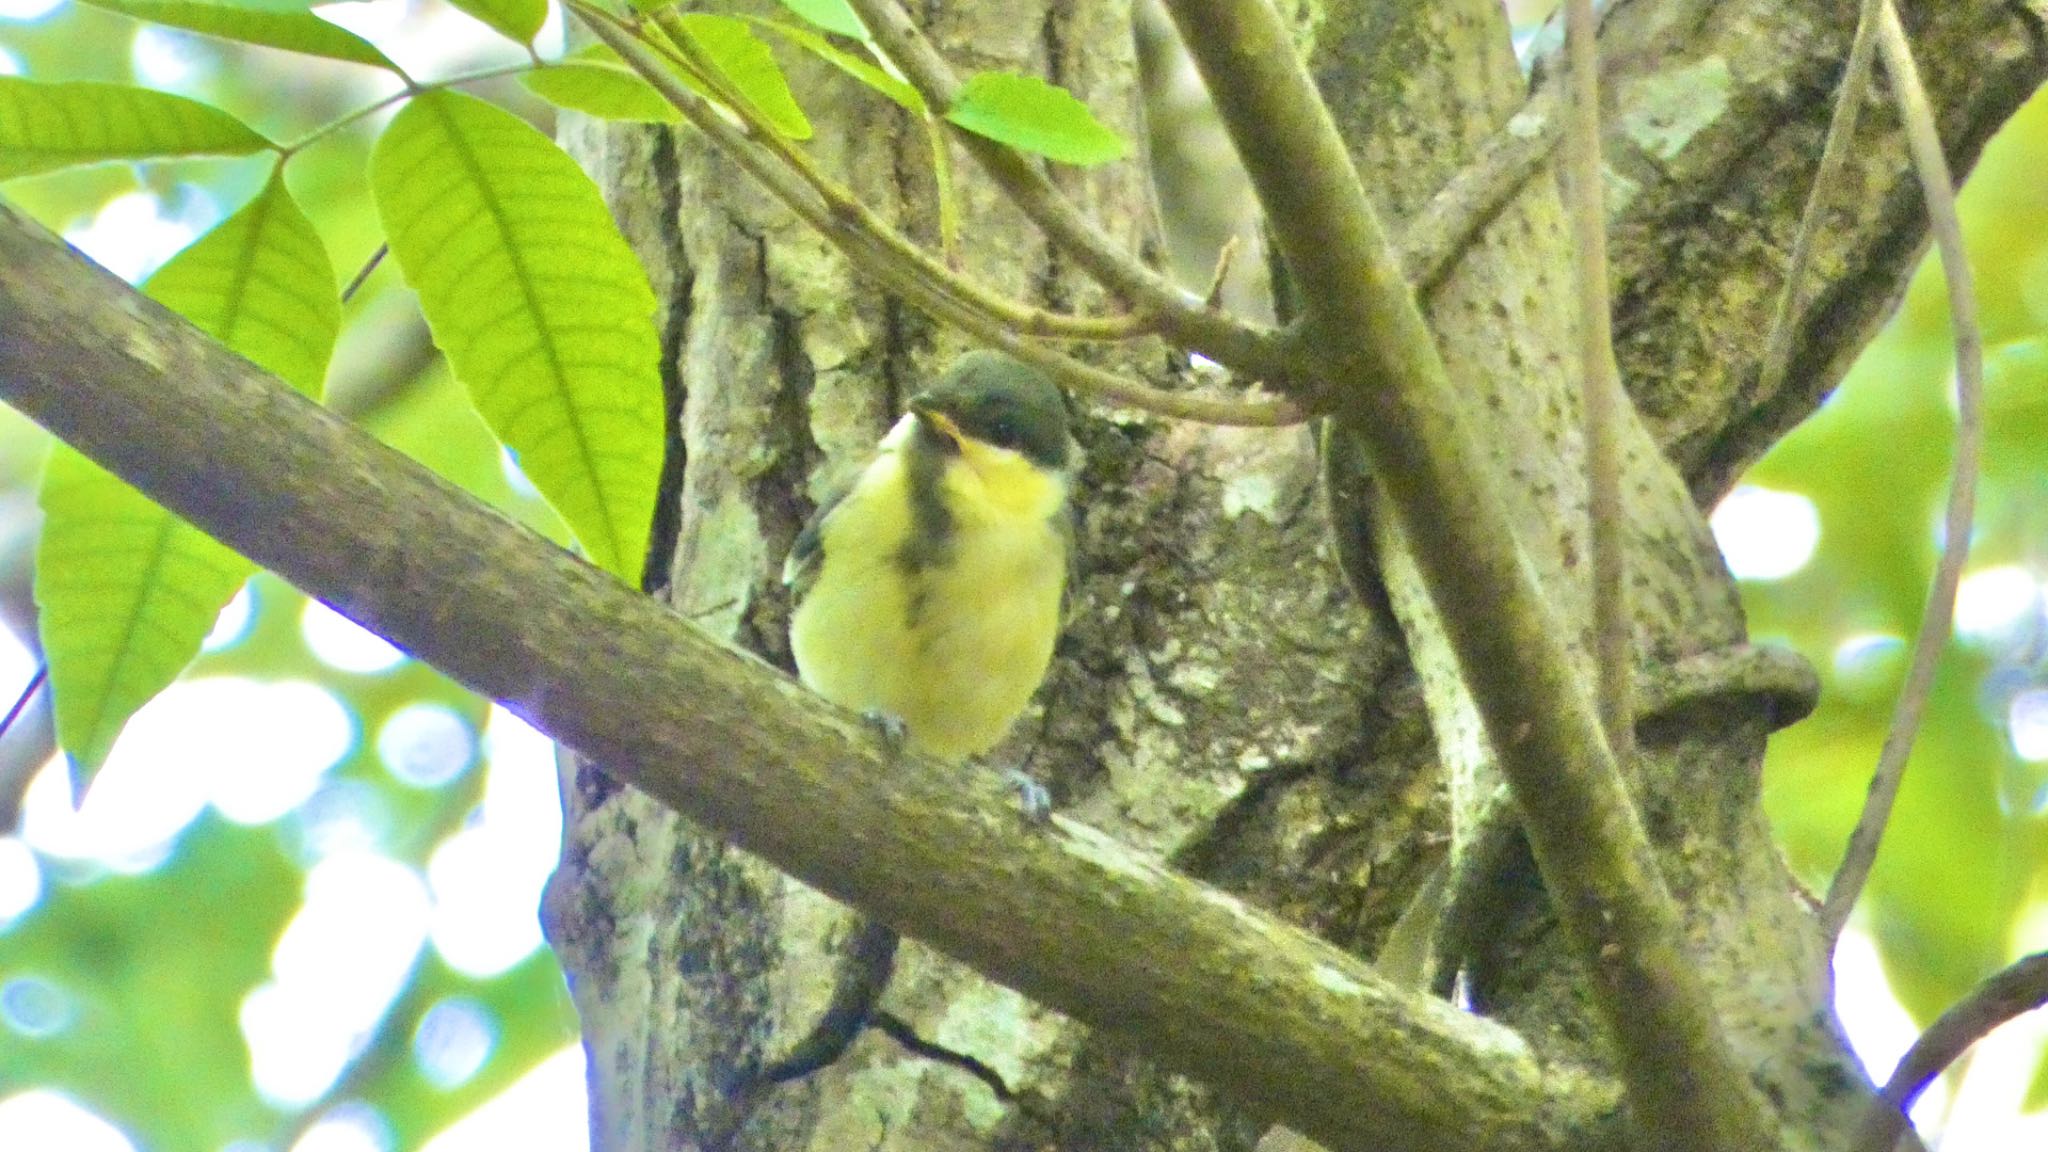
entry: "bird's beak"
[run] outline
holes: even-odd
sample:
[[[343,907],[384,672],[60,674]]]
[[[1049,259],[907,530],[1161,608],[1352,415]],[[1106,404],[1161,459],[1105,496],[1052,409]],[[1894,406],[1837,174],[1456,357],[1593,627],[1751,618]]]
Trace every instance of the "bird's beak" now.
[[[920,422],[950,443],[952,451],[958,452],[964,444],[965,435],[953,418],[943,411],[922,403],[913,403],[911,410]]]

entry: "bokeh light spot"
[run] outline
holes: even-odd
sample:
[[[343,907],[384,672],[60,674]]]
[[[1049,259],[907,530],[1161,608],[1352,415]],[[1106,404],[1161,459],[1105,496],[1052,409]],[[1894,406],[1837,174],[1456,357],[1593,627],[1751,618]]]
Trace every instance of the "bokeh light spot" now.
[[[0,836],[0,931],[4,931],[36,906],[42,894],[42,872],[34,853],[22,839],[16,836]]]
[[[6,1133],[8,1152],[137,1152],[134,1144],[114,1125],[62,1093],[46,1089],[33,1089],[0,1100],[0,1133]]]
[[[137,283],[198,236],[201,227],[196,223],[165,216],[158,198],[148,192],[129,192],[114,198],[103,205],[88,224],[67,231],[64,238],[99,265],[132,284]]]
[[[214,757],[211,802],[225,818],[243,825],[265,824],[287,814],[313,794],[325,773],[347,755],[357,739],[353,715],[332,692],[318,685],[298,680],[267,685],[222,679],[194,682],[195,686],[219,682],[250,687],[235,700],[207,701],[218,710],[210,754]]]
[[[369,852],[343,852],[322,859],[307,875],[305,900],[281,936],[271,961],[275,979],[254,989],[244,1000],[239,1021],[250,1053],[251,1077],[263,1097],[283,1106],[305,1105],[327,1090],[407,981],[427,931],[428,901],[418,873],[401,862]]]
[[[2048,761],[2048,689],[2034,688],[2016,694],[2011,701],[2008,716],[2010,738],[2015,754],[2031,762]]]
[[[131,62],[138,80],[150,87],[169,90],[183,86],[201,69],[202,60],[190,35],[179,30],[145,24],[136,28],[131,48]]]
[[[440,1089],[447,1090],[459,1087],[473,1078],[483,1067],[495,1046],[497,1030],[493,1016],[485,1006],[466,998],[448,998],[435,1003],[422,1017],[414,1035],[414,1053],[423,1077]]]
[[[62,4],[64,0],[0,0],[0,20],[25,23],[39,20]]]
[[[552,744],[543,736],[501,708],[493,708],[487,728],[488,767],[479,819],[441,842],[428,862],[428,875],[435,897],[432,936],[437,952],[454,969],[479,978],[497,975],[521,961],[542,943],[538,920],[538,903],[559,847],[561,818]]]
[[[509,448],[500,448],[500,465],[502,473],[509,487],[517,494],[531,498],[539,498],[538,490],[525,473],[520,465],[516,456]]]
[[[1906,647],[1903,638],[1886,633],[1864,632],[1850,635],[1837,644],[1832,656],[1831,663],[1836,688],[1858,700],[1869,691],[1886,689],[1898,675]]]
[[[71,1021],[74,1015],[72,997],[60,986],[39,976],[17,976],[0,984],[0,1022],[13,1032],[31,1038],[47,1037],[62,1031]]]
[[[294,814],[304,861],[309,864],[341,852],[379,850],[393,826],[392,810],[382,788],[354,778],[324,781],[318,789]]]
[[[331,1109],[309,1128],[291,1148],[291,1152],[390,1152],[394,1142],[390,1126],[378,1110],[361,1101],[349,1101]]]
[[[517,1081],[427,1142],[421,1152],[499,1152],[506,1148],[543,1148],[553,1152],[589,1152],[588,1097],[585,1056],[581,1045],[572,1044],[557,1051]]]
[[[1711,516],[1710,525],[1732,575],[1741,580],[1768,581],[1782,579],[1798,572],[1809,562],[1820,540],[1820,521],[1813,503],[1805,495],[1742,484],[1721,501]]]
[[[1954,621],[1955,631],[1966,640],[1992,642],[2008,639],[2019,629],[2035,619],[2040,601],[2040,585],[2031,571],[2019,565],[2003,565],[1972,572],[1961,581],[1957,592]]]
[[[222,610],[212,629],[202,643],[202,651],[215,652],[234,646],[246,637],[255,615],[255,596],[253,582],[246,582]]]
[[[469,722],[451,708],[439,703],[410,704],[389,716],[380,728],[375,742],[381,761],[394,778],[419,789],[437,787],[455,778],[470,765],[476,750],[476,738]]]

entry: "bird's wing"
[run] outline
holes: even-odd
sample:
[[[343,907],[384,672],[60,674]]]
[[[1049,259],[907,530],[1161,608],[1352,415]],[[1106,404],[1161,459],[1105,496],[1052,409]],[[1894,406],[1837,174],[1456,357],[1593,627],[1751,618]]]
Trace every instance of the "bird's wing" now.
[[[852,488],[846,485],[831,493],[816,509],[796,538],[785,561],[782,578],[784,584],[792,593],[792,609],[802,602],[814,584],[823,566],[824,552],[824,525]]]

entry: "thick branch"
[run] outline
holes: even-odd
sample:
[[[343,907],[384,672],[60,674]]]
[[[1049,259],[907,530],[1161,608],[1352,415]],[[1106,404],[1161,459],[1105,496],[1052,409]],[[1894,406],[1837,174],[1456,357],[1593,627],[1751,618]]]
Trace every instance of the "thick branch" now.
[[[1460,668],[1521,811],[1543,879],[1556,899],[1618,1057],[1639,1127],[1670,1147],[1753,1150],[1774,1144],[1761,1108],[1718,1028],[1706,990],[1681,950],[1678,917],[1583,686],[1574,674],[1561,629],[1520,553],[1497,486],[1462,419],[1444,365],[1340,137],[1278,16],[1264,0],[1170,0],[1169,6],[1240,153],[1307,310],[1308,343],[1325,351],[1326,387],[1320,390],[1342,432],[1366,445],[1457,656]]]
[[[815,885],[1040,1001],[1143,1046],[1167,1064],[1222,1086],[1289,1125],[1337,1148],[1543,1150],[1579,1147],[1610,1099],[1551,1088],[1514,1032],[1393,987],[1355,958],[1072,822],[1027,826],[998,778],[913,758],[891,763],[866,728],[751,656],[722,647],[672,613],[490,512],[415,464],[324,412],[84,261],[38,226],[0,205],[0,397],[181,515],[667,804]]]

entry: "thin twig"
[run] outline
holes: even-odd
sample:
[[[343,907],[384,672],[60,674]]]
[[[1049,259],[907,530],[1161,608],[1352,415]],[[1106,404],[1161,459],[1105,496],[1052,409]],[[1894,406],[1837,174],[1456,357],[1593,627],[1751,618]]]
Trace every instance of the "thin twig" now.
[[[1233,233],[1226,240],[1218,253],[1208,287],[1203,297],[1205,306],[1212,308],[1220,307],[1227,278],[1240,247],[1240,237]]]
[[[748,126],[752,140],[790,168],[824,201],[831,211],[870,235],[885,257],[930,280],[935,291],[953,297],[963,307],[988,313],[992,318],[1019,331],[1042,338],[1102,342],[1132,340],[1156,333],[1158,321],[1140,313],[1098,317],[1060,314],[1004,297],[956,271],[945,259],[930,254],[883,219],[847,187],[824,172],[807,153],[788,140],[769,123],[764,113],[706,56],[681,20],[681,14],[672,6],[657,10],[651,20],[666,36],[666,43],[642,42],[687,70]]]
[[[340,299],[342,304],[347,305],[361,289],[389,252],[388,243],[380,243],[341,292]]]
[[[430,92],[531,72],[542,65],[536,61],[494,67],[429,82],[416,82],[405,76],[406,86],[398,92],[383,97],[316,128],[291,143],[277,146],[276,150],[281,160],[287,160],[306,148],[332,136],[340,131],[393,105]]]
[[[1863,0],[1857,25],[1818,168],[1801,217],[1759,375],[1756,394],[1767,397],[1780,394],[1790,362],[1795,335],[1795,315],[1804,302],[1801,298],[1815,240],[1821,229],[1821,217],[1827,198],[1836,192],[1845,171],[1860,111],[1868,92],[1877,37],[1878,11],[1885,0]]]
[[[1914,1042],[1876,1099],[1872,1100],[1850,1146],[1851,1152],[1889,1152],[1907,1129],[1907,1111],[1928,1085],[1979,1040],[2008,1021],[2048,1004],[2048,951],[2027,956],[1984,981],[1945,1012]]]
[[[49,668],[47,662],[38,664],[34,673],[0,723],[0,738],[4,738],[6,734],[31,702],[37,692],[47,680]]]
[[[1159,331],[1177,343],[1219,362],[1244,377],[1279,382],[1287,369],[1286,344],[1279,333],[1195,302],[1161,273],[1143,264],[1109,237],[1055,186],[1038,164],[1008,146],[945,124],[1018,208],[1096,280],[1127,303],[1134,313],[1154,318]],[[925,98],[935,117],[941,117],[957,100],[961,85],[950,67],[897,0],[848,0],[874,38],[874,45]]]
[[[1634,704],[1632,627],[1626,581],[1625,518],[1621,489],[1622,455],[1620,424],[1626,403],[1613,353],[1606,247],[1605,185],[1601,150],[1597,31],[1591,0],[1567,0],[1566,13],[1571,99],[1571,178],[1569,185],[1577,261],[1579,304],[1578,330],[1592,559],[1592,605],[1601,717],[1614,758],[1626,770],[1633,757]]]
[[[1956,593],[1968,555],[1983,435],[1982,414],[1983,345],[1975,293],[1956,206],[1954,187],[1931,106],[1892,0],[1880,0],[1878,42],[1898,105],[1947,284],[1956,350],[1957,437],[1955,457],[1944,523],[1943,552],[1914,643],[1913,656],[1863,809],[1818,916],[1827,941],[1837,940],[1865,886],[1894,805],[1952,625]]]
[[[1049,373],[1056,381],[1085,395],[1163,415],[1220,425],[1279,426],[1303,422],[1307,414],[1292,401],[1210,398],[1149,388],[1020,337],[1023,325],[1008,325],[937,289],[929,278],[893,259],[882,238],[858,226],[771,152],[691,91],[628,26],[615,17],[580,0],[569,0],[570,9],[604,42],[727,155],[849,259],[915,307]]]

